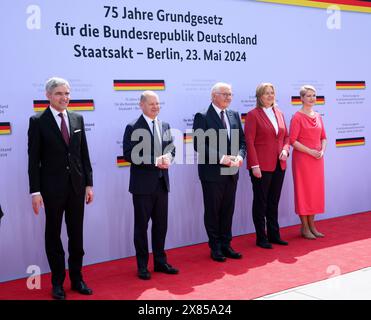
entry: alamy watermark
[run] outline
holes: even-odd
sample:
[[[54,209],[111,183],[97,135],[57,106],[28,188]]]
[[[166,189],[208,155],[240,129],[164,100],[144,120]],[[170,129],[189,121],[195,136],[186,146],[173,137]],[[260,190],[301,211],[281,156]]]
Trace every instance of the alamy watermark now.
[[[131,142],[135,143],[130,152],[130,162],[135,165],[148,164],[153,164],[154,160],[152,154],[156,158],[162,155],[170,154],[172,158],[172,162],[176,164],[194,164],[194,156],[196,151],[198,155],[197,164],[206,164],[213,165],[220,164],[221,158],[225,155],[238,156],[240,149],[240,129],[231,129],[229,135],[226,129],[215,129],[211,128],[205,131],[201,129],[193,130],[188,128],[185,133],[180,130],[174,128],[162,133],[163,143],[167,146],[162,150],[157,144],[157,139],[154,139],[149,131],[145,129],[136,129],[131,134]],[[221,168],[221,175],[233,175],[237,173],[239,167],[226,167]],[[184,135],[192,138],[192,147],[184,143]],[[124,150],[131,147],[124,145]]]

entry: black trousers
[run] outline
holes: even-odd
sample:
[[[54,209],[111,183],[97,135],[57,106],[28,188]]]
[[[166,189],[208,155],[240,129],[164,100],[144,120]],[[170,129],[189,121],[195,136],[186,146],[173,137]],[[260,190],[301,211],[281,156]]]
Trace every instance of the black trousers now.
[[[232,221],[235,204],[235,197],[237,185],[237,180],[233,179],[233,177],[229,177],[223,182],[215,182],[201,181],[203,193],[204,207],[204,221],[206,230],[209,240],[209,247],[213,250],[218,250],[229,247],[232,239]]]
[[[167,262],[164,247],[167,230],[168,206],[168,193],[164,179],[165,178],[159,178],[157,187],[154,193],[147,195],[143,195],[133,194],[133,200],[135,220],[134,223],[134,242],[138,268],[147,268],[149,256],[147,231],[149,220],[152,219],[152,228],[151,232],[152,244],[152,250],[155,264],[162,264]]]
[[[285,172],[280,166],[279,161],[278,161],[274,172],[262,171],[262,176],[260,179],[255,177],[250,169],[250,175],[253,188],[253,206],[252,208],[253,220],[256,232],[256,242],[265,242],[271,240],[279,239],[280,237],[278,219],[278,208]]]
[[[68,238],[68,253],[69,251],[68,263],[70,279],[73,283],[82,280],[82,276],[81,272],[84,254],[83,245],[83,229],[84,207],[85,193],[75,194],[71,185],[68,191],[64,194],[56,196],[51,196],[46,194],[42,194],[44,202],[46,216],[45,237],[45,245],[47,257],[52,274],[52,285],[62,285],[65,279],[65,254],[60,236],[64,212],[65,214],[65,220]]]

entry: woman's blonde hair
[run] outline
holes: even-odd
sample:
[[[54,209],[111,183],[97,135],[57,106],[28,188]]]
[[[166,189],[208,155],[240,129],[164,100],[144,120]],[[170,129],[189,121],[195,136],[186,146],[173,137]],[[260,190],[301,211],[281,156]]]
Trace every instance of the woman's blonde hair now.
[[[315,90],[314,86],[310,85],[303,85],[300,89],[300,97],[303,98],[307,92],[309,90],[310,90],[316,93],[316,88]]]
[[[275,95],[275,90],[273,84],[266,82],[268,83],[262,83],[257,86],[256,91],[257,106],[260,107],[264,107],[263,102],[262,104],[261,98],[265,92],[266,89],[270,87],[271,88],[272,88]],[[275,105],[275,102],[272,104]]]

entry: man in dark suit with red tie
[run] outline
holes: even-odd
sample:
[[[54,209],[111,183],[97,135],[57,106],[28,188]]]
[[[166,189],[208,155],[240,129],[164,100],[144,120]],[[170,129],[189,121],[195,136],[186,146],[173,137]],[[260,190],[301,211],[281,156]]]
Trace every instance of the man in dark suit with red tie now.
[[[152,219],[152,247],[154,262],[154,271],[169,274],[177,274],[178,270],[168,263],[164,248],[167,229],[168,207],[168,193],[170,189],[168,169],[175,154],[175,150],[169,124],[161,121],[157,117],[160,111],[160,104],[158,95],[152,91],[144,91],[140,98],[140,104],[143,114],[137,119],[126,126],[123,141],[123,154],[125,159],[131,163],[129,189],[133,196],[134,214],[134,240],[139,278],[143,280],[149,280],[151,275],[147,267],[149,258],[147,231],[149,220]]]
[[[218,83],[213,86],[211,93],[212,103],[206,111],[197,113],[194,118],[193,128],[194,132],[194,147],[198,154],[198,171],[202,186],[204,203],[204,218],[205,226],[209,240],[209,244],[212,259],[219,262],[225,262],[226,258],[239,259],[243,256],[231,248],[232,232],[232,221],[234,210],[239,168],[242,164],[246,153],[245,140],[239,113],[228,108],[232,100],[232,89],[230,85],[225,83]]]
[[[62,221],[64,213],[67,228],[69,257],[68,261],[71,289],[82,294],[91,295],[92,291],[83,280],[81,272],[84,252],[83,247],[83,231],[84,199],[88,205],[93,199],[93,184],[92,171],[85,132],[83,117],[78,114],[67,111],[70,97],[70,85],[66,80],[59,78],[50,78],[46,84],[46,95],[50,103],[49,107],[45,111],[30,118],[28,134],[28,153],[29,159],[28,168],[30,189],[33,209],[37,216],[41,207],[45,207],[46,220],[45,233],[45,244],[47,256],[52,275],[52,298],[62,300],[66,297],[63,285],[65,277],[65,255],[60,237]]]

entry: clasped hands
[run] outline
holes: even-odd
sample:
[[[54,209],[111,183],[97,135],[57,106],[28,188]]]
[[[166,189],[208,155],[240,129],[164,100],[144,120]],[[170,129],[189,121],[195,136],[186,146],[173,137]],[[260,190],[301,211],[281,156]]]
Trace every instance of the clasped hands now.
[[[155,162],[157,167],[161,169],[168,169],[171,164],[171,156],[169,154],[165,154],[165,155],[160,156],[156,158],[156,162]]]
[[[279,160],[284,161],[286,161],[288,157],[288,152],[286,150],[282,150],[279,156]]]
[[[322,150],[310,149],[309,152],[310,155],[317,159],[321,159],[323,157],[324,153],[324,151]]]
[[[243,158],[240,156],[224,155],[222,159],[221,164],[226,165],[224,166],[235,167],[241,167],[243,163]]]

